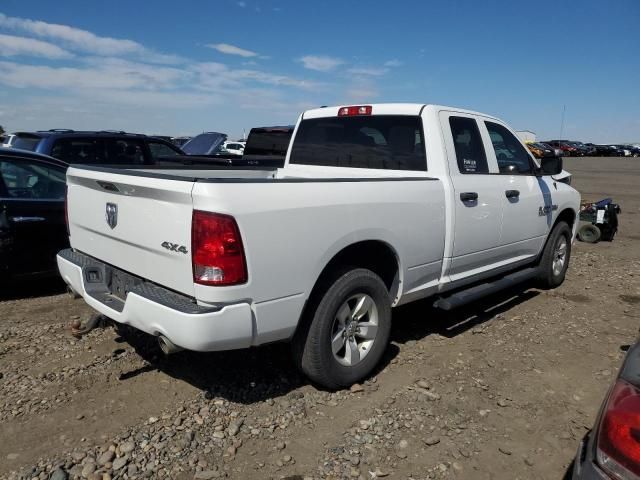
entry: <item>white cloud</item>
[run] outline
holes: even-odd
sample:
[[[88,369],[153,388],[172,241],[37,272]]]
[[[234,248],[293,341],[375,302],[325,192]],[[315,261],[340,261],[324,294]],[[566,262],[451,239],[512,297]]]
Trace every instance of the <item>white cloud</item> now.
[[[349,69],[347,73],[358,76],[382,76],[388,72],[388,68],[372,67],[355,67]]]
[[[232,69],[222,63],[212,62],[195,64],[189,67],[189,71],[195,73],[198,77],[194,84],[199,88],[206,90],[214,90],[222,88],[238,88],[248,83],[256,83],[277,86],[284,86],[305,89],[320,88],[320,84],[306,80],[252,69]]]
[[[118,89],[143,88],[147,85],[143,77],[132,75],[123,75],[119,72],[111,72],[107,69],[98,68],[90,69],[71,67],[52,67],[41,65],[26,65],[2,61],[0,65],[0,82],[6,85],[17,88],[25,88],[32,87],[48,89],[72,89],[87,88],[98,89],[105,88]]]
[[[156,63],[176,63],[180,61],[179,57],[172,55],[161,55],[132,40],[98,36],[91,32],[66,25],[50,23],[16,17],[10,17],[0,13],[0,27],[27,32],[33,35],[58,41],[70,49],[99,55],[112,56],[133,54],[145,57],[145,61]]]
[[[255,52],[248,50],[230,44],[222,43],[217,44],[207,44],[206,47],[214,49],[222,53],[232,55],[237,55],[243,57],[255,57],[259,55]]]
[[[330,71],[341,65],[345,63],[342,59],[334,57],[310,55],[307,55],[300,58],[299,61],[302,62],[303,66],[308,69],[324,72]]]
[[[403,65],[403,62],[399,60],[395,59],[393,59],[385,62],[384,65],[386,67],[399,67]]]
[[[247,6],[246,2],[242,1],[238,1],[240,2],[237,2],[237,5],[242,8],[245,8]]]
[[[71,53],[51,43],[42,41],[36,39],[18,36],[0,34],[0,56],[10,57],[8,56],[24,55],[42,57],[52,59],[64,59],[74,57]]]

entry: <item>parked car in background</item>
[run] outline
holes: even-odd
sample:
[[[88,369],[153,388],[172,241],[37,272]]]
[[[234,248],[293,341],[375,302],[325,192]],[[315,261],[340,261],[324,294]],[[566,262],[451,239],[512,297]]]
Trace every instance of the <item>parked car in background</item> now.
[[[570,142],[570,144],[576,147],[583,156],[588,156],[593,154],[594,150],[593,148],[586,144],[582,142],[578,141],[572,141],[574,142]]]
[[[283,166],[286,155],[291,139],[294,130],[294,126],[288,126],[255,127],[251,129],[247,141],[244,153],[244,157],[249,161],[267,162],[277,166]]]
[[[633,145],[623,145],[623,148],[626,150],[630,151],[632,157],[636,157],[640,156],[640,147]]]
[[[65,200],[67,164],[56,159],[27,151],[8,148],[0,150],[0,281],[8,282],[24,278],[57,274],[56,259],[57,250],[68,247],[68,238],[65,223]]]
[[[293,126],[277,126],[273,127],[259,127],[251,129],[244,148],[242,155],[229,152],[223,150],[224,141],[212,154],[190,154],[182,157],[164,158],[162,163],[192,165],[213,165],[233,167],[276,168],[284,166],[287,151],[293,130]],[[227,141],[226,144],[240,143]]]
[[[65,129],[54,129],[54,130],[31,132],[18,132],[13,139],[11,147],[35,152],[57,158],[69,164],[90,164],[131,165],[154,164],[157,158],[165,156],[182,155],[183,153],[179,148],[168,142],[154,137],[117,131],[77,131]]]
[[[190,136],[180,136],[178,137],[172,137],[171,139],[171,143],[181,148],[185,143],[192,139],[192,137]]]
[[[546,156],[552,156],[556,154],[555,149],[547,145],[537,142],[526,143],[527,147],[536,158],[542,158]]]
[[[244,150],[246,145],[246,143],[242,141],[226,141],[222,144],[221,151],[222,153],[226,153],[238,155],[243,155]]]
[[[563,156],[578,156],[579,152],[577,148],[569,143],[567,140],[552,140],[543,142],[553,147],[561,150]]]
[[[221,148],[223,144],[227,139],[227,135],[219,132],[206,132],[193,137],[182,146],[183,152],[188,155],[213,155],[221,153]]]
[[[619,480],[626,479],[631,480],[640,478],[640,342],[630,347],[616,380],[609,390],[597,416],[594,426],[580,443],[574,462],[572,480],[601,480],[606,479]]]
[[[594,145],[595,149],[595,154],[593,155],[600,156],[617,156],[616,149],[615,149],[609,145],[596,144]]]
[[[612,144],[610,145],[614,150],[615,148],[617,156],[626,156],[624,157],[632,156],[632,153],[630,149],[626,148],[626,146],[621,144]]]

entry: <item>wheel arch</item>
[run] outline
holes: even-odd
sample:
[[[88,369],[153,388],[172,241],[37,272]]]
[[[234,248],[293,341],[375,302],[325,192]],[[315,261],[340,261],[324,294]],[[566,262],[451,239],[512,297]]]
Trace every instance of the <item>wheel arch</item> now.
[[[402,283],[402,271],[399,254],[388,242],[378,239],[370,239],[362,240],[348,244],[331,256],[317,276],[302,310],[296,331],[297,332],[304,328],[304,320],[308,315],[309,309],[313,309],[319,302],[321,293],[336,274],[344,270],[354,268],[366,268],[377,274],[386,285],[393,305],[400,296],[400,287]]]
[[[573,208],[567,207],[562,210],[557,216],[553,226],[551,232],[555,226],[561,221],[565,221],[573,232],[575,229],[577,214]]]

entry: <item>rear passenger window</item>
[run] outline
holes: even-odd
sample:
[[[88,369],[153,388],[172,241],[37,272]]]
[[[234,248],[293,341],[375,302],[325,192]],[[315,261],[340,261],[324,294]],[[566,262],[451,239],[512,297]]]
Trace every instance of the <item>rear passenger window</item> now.
[[[52,148],[51,155],[70,164],[89,164],[104,163],[104,155],[100,144],[93,139],[73,138],[62,139],[57,140]]]
[[[472,118],[450,116],[449,121],[454,143],[459,172],[463,174],[483,174],[489,172],[486,155],[476,120]]]
[[[530,156],[514,135],[501,125],[491,122],[485,122],[495,153],[500,173],[507,174],[532,174],[532,168]]]
[[[141,165],[145,163],[145,159],[143,147],[143,143],[137,140],[123,139],[105,139],[106,155],[106,163],[109,164],[136,165]]]
[[[167,145],[159,142],[149,141],[148,144],[151,154],[151,156],[155,159],[159,157],[166,156],[172,156],[179,155],[179,152],[178,152]]]
[[[362,116],[308,119],[301,122],[292,147],[290,163],[295,164],[380,169],[426,171],[427,167],[421,120],[418,116],[380,115],[376,116]]]

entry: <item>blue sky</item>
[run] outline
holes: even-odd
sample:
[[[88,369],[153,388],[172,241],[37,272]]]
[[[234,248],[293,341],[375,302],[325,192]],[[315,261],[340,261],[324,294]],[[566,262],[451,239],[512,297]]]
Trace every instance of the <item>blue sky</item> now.
[[[438,103],[477,110],[501,117],[515,128],[535,131],[540,139],[560,136],[562,108],[567,105],[563,137],[595,142],[640,141],[640,0],[514,1],[505,0],[377,1],[226,0],[208,1],[144,1],[31,0],[0,0],[0,124],[10,131],[56,128],[115,129],[165,135],[192,134],[207,130],[223,131],[234,137],[254,126],[294,123],[301,110],[323,105],[393,102]]]

